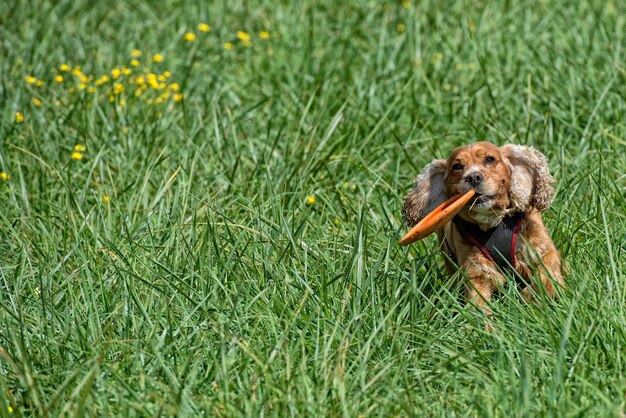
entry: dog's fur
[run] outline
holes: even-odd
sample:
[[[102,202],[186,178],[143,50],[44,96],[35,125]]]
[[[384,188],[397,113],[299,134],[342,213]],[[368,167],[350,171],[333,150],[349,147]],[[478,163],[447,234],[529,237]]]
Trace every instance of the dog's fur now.
[[[564,286],[561,270],[561,259],[542,221],[541,215],[550,205],[554,192],[554,179],[550,174],[546,157],[538,151],[530,147],[510,144],[498,147],[488,142],[477,142],[469,145],[456,148],[446,160],[433,160],[415,180],[413,189],[405,198],[402,213],[408,226],[412,226],[451,196],[474,189],[476,194],[457,216],[486,230],[497,226],[505,216],[521,212],[525,215],[520,227],[515,253],[517,262],[516,271],[535,292],[540,291],[542,286],[548,296],[555,297],[555,285]],[[437,232],[442,250],[453,254],[460,268],[464,270],[469,279],[466,294],[469,301],[484,309],[494,292],[509,280],[490,259],[484,256],[480,249],[463,239],[457,227],[452,221]],[[470,184],[471,177],[479,174],[484,178],[477,184]],[[526,298],[533,299],[533,292],[527,287],[522,290]],[[446,265],[451,272],[457,267],[447,260]],[[539,283],[531,280],[538,277]]]

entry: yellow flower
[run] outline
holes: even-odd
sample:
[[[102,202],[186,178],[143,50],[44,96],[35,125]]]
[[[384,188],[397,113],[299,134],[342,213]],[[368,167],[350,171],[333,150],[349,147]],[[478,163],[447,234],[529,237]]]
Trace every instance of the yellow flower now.
[[[463,66],[461,63],[457,63],[455,66],[456,71],[457,70],[461,70]]]
[[[196,36],[194,33],[188,32],[184,34],[184,39],[189,42],[193,42],[196,40]]]
[[[306,203],[310,205],[314,204],[316,200],[314,196],[308,196],[306,200]]]
[[[152,57],[152,61],[155,63],[159,63],[164,61],[164,56],[161,54],[154,54]]]
[[[124,89],[124,85],[120,83],[115,83],[113,86],[113,93],[116,94],[120,94]]]
[[[76,144],[73,149],[75,150],[73,151],[77,151],[81,152],[86,150],[86,148],[85,146],[80,144]]]
[[[70,67],[70,66],[66,64],[62,64],[59,66],[59,70],[62,72],[66,72],[69,71]]]
[[[0,179],[4,181],[6,181],[10,179],[11,177],[8,173],[4,172],[0,172]]]
[[[36,77],[32,76],[26,76],[25,79],[26,83],[31,84],[35,84],[37,81]]]
[[[73,153],[72,151],[71,158],[74,160],[82,160],[84,156],[83,155],[82,153],[75,151]]]
[[[179,87],[178,83],[173,83],[171,84],[170,84],[168,88],[171,90],[176,91],[180,90],[179,89]]]
[[[110,196],[108,195],[104,195],[102,196],[102,200],[104,203],[108,203],[110,200]]]
[[[31,99],[32,104],[38,107],[42,106],[43,102],[39,99],[34,97],[34,98]]]
[[[38,87],[40,87],[44,85],[44,82],[41,80],[37,80],[35,84]]]
[[[340,222],[338,217],[335,217],[334,219],[334,223],[335,225],[339,225]]]
[[[134,67],[138,67],[140,65],[140,61],[136,60],[137,59],[133,59],[130,61],[130,65]]]
[[[106,75],[104,75],[102,76],[96,80],[95,84],[99,86],[109,81],[109,77]]]
[[[87,91],[90,93],[94,93],[96,91],[95,87],[88,87]]]
[[[146,83],[145,82],[145,81],[143,76],[138,76],[136,79],[136,83],[141,85]]]
[[[142,53],[141,51],[137,49],[133,49],[131,52],[131,57],[136,58],[137,58],[141,57]]]
[[[81,67],[74,67],[73,71],[72,69],[72,74],[79,77],[83,76],[83,74],[80,68]]]
[[[397,32],[401,33],[405,31],[406,30],[406,26],[402,23],[398,23],[396,27]]]
[[[111,72],[113,79],[116,79],[120,77],[121,73],[120,69],[116,68],[114,68]]]
[[[126,67],[122,67],[121,72],[124,75],[130,75],[132,72],[132,70]]]
[[[16,112],[15,115],[15,122],[18,123],[22,123],[24,121],[24,117],[22,113],[20,112]]]
[[[451,90],[452,87],[451,84],[447,83],[445,84],[444,85],[444,89],[447,91]]]
[[[13,408],[10,406],[8,406],[7,409],[8,413],[11,414],[13,413]]]
[[[266,31],[261,31],[259,34],[260,38],[265,39],[269,39],[270,35],[270,33]]]
[[[208,24],[204,23],[200,23],[199,25],[198,23],[198,30],[202,32],[209,32],[210,30],[210,26]]]
[[[162,74],[165,78],[169,78],[171,76],[171,72],[170,71],[166,71]]]
[[[238,31],[237,33],[237,37],[242,41],[250,41],[251,37],[249,36],[251,35],[246,32],[242,31]]]
[[[403,8],[406,9],[410,9],[411,7],[411,2],[408,0],[403,0],[402,5]]]
[[[62,83],[64,80],[63,76],[59,75],[58,75],[54,77],[54,81],[57,83]]]
[[[87,87],[86,83],[82,83],[78,85],[79,90],[83,90],[87,88]]]
[[[233,48],[233,44],[231,42],[227,42],[223,44],[224,49],[229,50]]]
[[[179,102],[183,100],[183,95],[182,93],[178,93],[174,95],[173,98],[175,102]]]

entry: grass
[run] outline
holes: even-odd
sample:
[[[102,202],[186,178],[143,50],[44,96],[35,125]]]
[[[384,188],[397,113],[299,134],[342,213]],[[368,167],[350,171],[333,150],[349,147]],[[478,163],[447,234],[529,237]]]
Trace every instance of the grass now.
[[[290,2],[74,1],[18,1],[0,3],[0,172],[0,272],[0,416],[10,416],[623,416],[626,390],[626,237],[625,8],[621,2],[422,2],[306,1]],[[533,145],[545,153],[559,182],[556,200],[544,219],[568,266],[568,288],[559,301],[526,306],[513,286],[493,306],[497,331],[485,331],[481,314],[465,304],[443,270],[434,237],[404,249],[396,243],[404,231],[399,210],[416,174],[432,159],[446,156],[454,147],[477,139]],[[171,73],[165,89],[147,87],[139,98],[130,79],[144,72]],[[134,73],[118,78],[124,90],[114,94],[111,80],[95,87],[95,79],[124,64]],[[140,67],[129,65],[134,48],[142,52]],[[70,157],[76,144],[86,146],[79,161]],[[59,71],[59,65],[80,66],[81,74]],[[28,75],[45,82],[41,88],[24,80]],[[212,27],[208,34],[195,29],[203,21]],[[165,56],[162,63],[149,63],[156,52]],[[194,43],[183,38],[189,30],[198,36]]]

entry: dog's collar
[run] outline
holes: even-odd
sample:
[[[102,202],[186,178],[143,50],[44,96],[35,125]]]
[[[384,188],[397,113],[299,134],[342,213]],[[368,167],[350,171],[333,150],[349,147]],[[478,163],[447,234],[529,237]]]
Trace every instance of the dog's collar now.
[[[520,226],[525,216],[524,212],[519,212],[505,216],[499,224],[492,228],[487,230],[483,230],[477,225],[466,221],[457,215],[452,220],[463,238],[480,249],[483,254],[497,265],[502,271],[512,267],[514,270],[516,266],[515,251]]]

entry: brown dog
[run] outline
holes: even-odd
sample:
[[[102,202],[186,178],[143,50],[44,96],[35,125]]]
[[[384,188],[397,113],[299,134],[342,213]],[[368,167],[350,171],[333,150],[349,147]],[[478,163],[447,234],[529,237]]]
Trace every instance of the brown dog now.
[[[413,189],[405,198],[402,212],[407,225],[411,227],[451,196],[474,189],[477,193],[455,218],[438,231],[441,248],[449,257],[446,263],[448,270],[453,271],[458,267],[464,270],[469,279],[466,298],[484,310],[493,292],[513,278],[521,284],[525,298],[532,299],[531,287],[536,291],[541,290],[537,283],[530,280],[537,276],[547,295],[555,297],[555,284],[564,286],[561,270],[561,259],[542,221],[540,213],[548,209],[554,193],[554,178],[550,175],[546,157],[531,147],[510,144],[499,147],[487,142],[479,142],[456,148],[446,160],[436,160],[427,165],[415,181]]]

